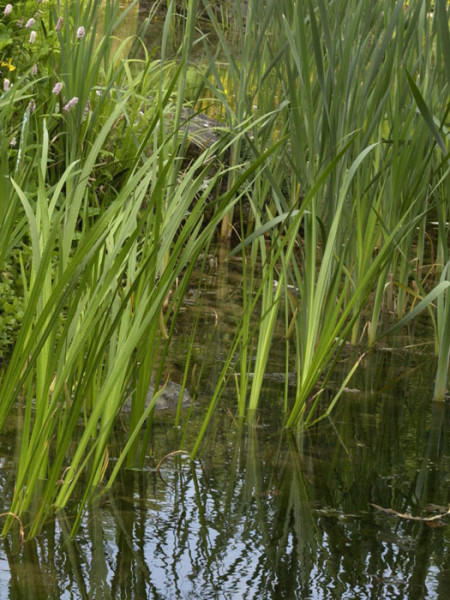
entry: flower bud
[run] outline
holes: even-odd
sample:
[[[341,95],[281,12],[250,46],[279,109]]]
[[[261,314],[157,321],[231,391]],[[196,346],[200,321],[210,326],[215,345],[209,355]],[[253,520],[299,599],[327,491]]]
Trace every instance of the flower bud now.
[[[73,97],[63,108],[64,111],[67,112],[71,110],[78,102],[78,97]]]
[[[54,86],[52,90],[52,93],[55,95],[59,94],[61,92],[63,85],[61,82],[57,82]]]

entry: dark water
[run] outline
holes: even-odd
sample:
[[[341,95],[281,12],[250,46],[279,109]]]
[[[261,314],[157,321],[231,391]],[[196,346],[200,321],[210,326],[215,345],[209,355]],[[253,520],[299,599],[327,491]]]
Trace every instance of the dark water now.
[[[161,458],[179,446],[182,429],[173,427],[166,415],[158,417],[144,470],[124,470],[115,488],[90,507],[76,540],[68,538],[72,520],[63,512],[17,554],[17,532],[0,542],[0,599],[242,599],[447,599],[450,591],[450,516],[428,521],[403,518],[405,513],[424,518],[447,512],[450,500],[450,412],[447,404],[432,404],[434,366],[429,345],[420,350],[380,349],[367,357],[352,383],[353,390],[341,399],[331,418],[302,433],[291,434],[279,429],[281,393],[276,384],[267,384],[258,424],[244,427],[236,421],[233,397],[225,398],[212,425],[202,455],[192,463],[182,454],[164,459],[159,473],[154,469]],[[184,447],[191,447],[202,411],[200,406],[194,410]],[[13,424],[2,440],[2,458],[13,450],[15,435]],[[13,484],[7,477],[6,458],[0,460],[1,485],[4,499]]]

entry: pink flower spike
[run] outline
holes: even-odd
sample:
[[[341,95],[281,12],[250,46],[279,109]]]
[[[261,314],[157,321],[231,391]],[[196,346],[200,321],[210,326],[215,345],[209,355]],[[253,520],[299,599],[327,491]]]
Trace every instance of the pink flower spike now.
[[[82,26],[80,26],[77,31],[77,33],[76,35],[78,39],[82,39],[85,35],[85,28]]]
[[[6,16],[10,14],[11,14],[12,10],[12,6],[11,4],[7,4],[5,7],[3,15],[4,14]]]
[[[58,31],[60,31],[62,27],[63,23],[63,18],[61,17],[59,17],[55,26],[55,30]]]
[[[30,33],[29,43],[32,44],[35,42],[36,38],[36,31],[32,30]]]
[[[3,91],[6,92],[7,92],[10,86],[10,82],[9,79],[5,78],[3,81]]]
[[[52,93],[56,95],[60,93],[62,89],[63,85],[61,82],[57,82],[54,86],[52,90]]]
[[[78,102],[78,97],[73,97],[63,108],[64,111],[67,112],[71,110]]]
[[[38,69],[38,65],[36,64],[34,64],[31,69],[31,73],[33,76],[37,75]]]
[[[34,18],[30,18],[27,22],[25,26],[26,29],[30,29],[35,24],[35,20]]]
[[[35,110],[36,108],[36,104],[34,99],[32,98],[29,103],[28,107],[28,111],[31,115]]]

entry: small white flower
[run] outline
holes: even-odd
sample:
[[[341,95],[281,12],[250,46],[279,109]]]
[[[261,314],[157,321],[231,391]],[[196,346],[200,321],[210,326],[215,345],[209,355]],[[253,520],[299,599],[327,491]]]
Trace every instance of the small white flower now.
[[[5,16],[9,15],[12,11],[12,6],[11,4],[7,4],[5,7],[3,15],[4,14]]]
[[[81,26],[77,29],[77,33],[76,35],[78,39],[82,39],[85,35],[85,28],[82,26]]]
[[[63,108],[64,111],[67,112],[71,110],[78,102],[78,97],[73,97]]]
[[[35,42],[36,38],[36,31],[32,30],[30,33],[29,43],[32,44]]]
[[[6,78],[3,81],[3,91],[6,92],[7,92],[10,86],[10,80]]]
[[[38,69],[38,65],[36,64],[34,64],[31,69],[31,73],[33,76],[37,75]]]
[[[61,82],[57,82],[54,86],[52,90],[52,93],[56,95],[57,95],[61,92],[63,85]]]
[[[17,145],[17,141],[16,137],[13,137],[10,142],[10,146],[13,147],[15,147]]]
[[[34,18],[30,18],[27,22],[25,26],[25,28],[30,29],[35,24],[35,20]]]

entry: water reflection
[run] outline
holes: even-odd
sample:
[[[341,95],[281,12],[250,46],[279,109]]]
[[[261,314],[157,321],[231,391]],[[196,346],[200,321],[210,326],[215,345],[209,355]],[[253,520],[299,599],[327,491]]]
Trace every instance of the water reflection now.
[[[156,598],[213,598],[390,599],[446,598],[450,588],[449,517],[432,521],[407,519],[374,506],[423,517],[446,511],[449,500],[449,407],[429,402],[432,388],[433,364],[426,378],[424,369],[413,369],[413,359],[408,355],[408,378],[400,379],[384,393],[347,394],[331,419],[299,434],[278,433],[269,426],[241,427],[227,409],[215,421],[202,456],[192,464],[184,455],[169,456],[162,464],[160,474],[155,471],[156,460],[177,445],[178,430],[168,428],[163,418],[157,425],[145,471],[124,471],[114,489],[91,506],[76,540],[69,540],[70,523],[63,513],[35,541],[27,542],[21,552],[14,556],[15,536],[8,536],[0,553],[0,597],[15,600],[21,598]],[[371,361],[379,370],[377,380],[384,382],[393,357],[382,351]],[[375,375],[361,372],[358,386]],[[273,390],[267,389],[265,403],[273,399]],[[424,357],[415,357],[416,367]]]

